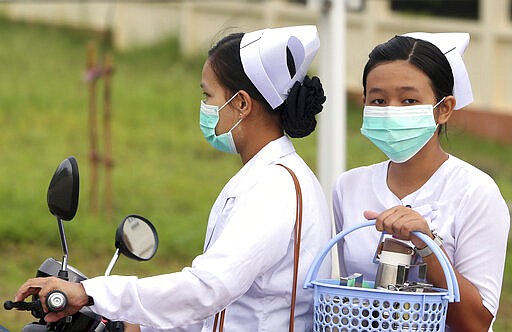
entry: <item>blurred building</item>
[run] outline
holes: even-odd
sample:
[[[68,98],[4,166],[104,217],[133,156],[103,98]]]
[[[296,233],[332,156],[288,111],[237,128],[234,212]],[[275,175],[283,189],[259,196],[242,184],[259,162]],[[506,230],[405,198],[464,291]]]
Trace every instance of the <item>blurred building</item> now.
[[[361,72],[371,48],[397,34],[414,31],[443,32],[456,32],[463,31],[471,33],[471,43],[465,57],[473,87],[475,101],[461,117],[457,112],[453,123],[476,133],[512,143],[512,98],[508,98],[508,93],[512,92],[512,67],[509,62],[512,57],[512,0],[300,0],[226,0],[204,1],[197,0],[81,1],[50,0],[41,2],[29,1],[0,3],[0,13],[12,19],[48,23],[109,32],[111,36],[114,47],[120,50],[151,43],[173,36],[178,38],[183,51],[189,54],[203,52],[217,40],[229,32],[254,30],[259,28],[301,24],[316,24],[322,18],[321,11],[328,10],[331,1],[345,1],[348,8],[346,42],[347,47],[346,66],[348,93],[358,99],[361,93]]]

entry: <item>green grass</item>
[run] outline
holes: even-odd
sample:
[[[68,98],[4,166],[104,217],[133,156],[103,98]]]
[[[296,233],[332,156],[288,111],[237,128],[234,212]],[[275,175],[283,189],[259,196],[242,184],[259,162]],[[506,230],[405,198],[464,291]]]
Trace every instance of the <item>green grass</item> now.
[[[0,300],[10,299],[21,282],[34,275],[35,270],[45,258],[50,256],[60,259],[61,252],[56,222],[46,208],[46,190],[54,170],[65,157],[73,154],[78,160],[81,179],[80,205],[75,220],[65,223],[70,252],[69,263],[89,276],[102,275],[113,253],[114,232],[117,225],[127,214],[137,213],[153,221],[160,235],[160,247],[154,261],[137,263],[121,257],[113,272],[120,274],[134,274],[142,276],[179,270],[201,252],[207,219],[211,205],[224,184],[240,167],[239,157],[215,152],[202,137],[198,124],[199,103],[201,96],[199,85],[203,57],[182,58],[176,40],[170,40],[151,47],[114,54],[115,68],[113,83],[114,216],[109,221],[103,212],[97,215],[90,214],[90,167],[88,159],[87,88],[83,81],[87,42],[96,40],[101,53],[109,49],[106,37],[91,33],[9,22],[0,18],[1,47],[0,104],[0,210],[3,220],[0,224],[1,279]],[[448,151],[486,171],[496,180],[507,200],[512,202],[512,147],[473,137],[451,128],[446,146]],[[381,161],[384,156],[359,133],[362,112],[357,104],[351,104],[348,113],[347,146],[347,168]],[[500,316],[495,331],[506,331],[511,322],[507,310],[512,300],[511,266],[507,264]],[[308,138],[294,141],[299,153],[316,170],[316,134]],[[26,313],[0,311],[0,323],[13,331],[19,330],[32,317]],[[103,169],[99,180],[104,181]]]

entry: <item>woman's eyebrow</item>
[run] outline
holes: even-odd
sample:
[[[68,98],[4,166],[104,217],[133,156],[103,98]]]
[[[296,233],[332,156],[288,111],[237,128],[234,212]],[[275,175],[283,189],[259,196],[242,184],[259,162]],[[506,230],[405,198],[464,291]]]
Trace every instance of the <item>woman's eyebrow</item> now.
[[[372,88],[368,90],[368,93],[379,93],[384,91],[384,89],[377,87],[373,88]]]
[[[404,91],[408,91],[419,92],[419,89],[413,86],[404,86],[400,87],[396,90]]]
[[[400,86],[399,88],[398,86],[395,90],[399,91],[403,91],[408,92],[408,91],[419,92],[419,91],[420,90],[413,86]],[[368,93],[380,93],[385,91],[385,89],[379,87],[375,87],[368,90]]]

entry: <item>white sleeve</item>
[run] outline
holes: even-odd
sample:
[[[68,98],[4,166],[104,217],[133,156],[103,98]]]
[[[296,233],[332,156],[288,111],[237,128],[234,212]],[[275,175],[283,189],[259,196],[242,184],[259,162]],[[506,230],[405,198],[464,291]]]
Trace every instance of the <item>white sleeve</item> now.
[[[142,326],[140,326],[140,328],[141,332],[200,332],[202,329],[203,325],[202,321],[201,323],[198,323],[181,327],[174,328],[170,329],[158,329],[150,327]]]
[[[95,305],[90,308],[95,312],[110,319],[131,322],[150,327],[162,329],[169,329],[199,322],[215,314],[247,291],[257,277],[280,261],[286,254],[292,236],[295,219],[295,191],[292,180],[285,170],[275,167],[275,174],[268,174],[242,197],[237,197],[238,200],[222,233],[203,255],[196,257],[190,268],[185,268],[180,272],[144,278],[113,276],[92,278],[82,282],[87,294],[94,298]]]
[[[228,292],[221,281],[205,271],[195,271],[189,267],[181,272],[161,275],[139,279],[131,276],[113,276],[92,278],[82,281],[86,293],[94,298],[94,305],[90,307],[94,312],[115,321],[125,321],[138,324],[157,329],[171,329],[197,323],[214,313],[222,307],[214,302],[221,298],[228,298]]]
[[[510,221],[510,214],[497,186],[493,183],[493,185],[479,186],[471,193],[467,195],[459,210],[455,223],[455,246],[454,263],[456,270],[471,282],[478,289],[483,300],[483,305],[495,316],[498,309],[503,277],[504,267]]]

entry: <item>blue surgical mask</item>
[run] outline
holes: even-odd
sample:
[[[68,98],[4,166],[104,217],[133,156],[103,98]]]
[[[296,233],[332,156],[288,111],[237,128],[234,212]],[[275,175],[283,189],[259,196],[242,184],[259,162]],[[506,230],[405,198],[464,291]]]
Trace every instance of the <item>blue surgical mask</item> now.
[[[437,128],[433,114],[433,110],[445,99],[443,98],[435,105],[391,106],[382,107],[374,106],[365,106],[363,113],[363,124],[360,132],[371,141],[394,162],[399,163],[406,162],[420,151],[433,136]]]
[[[235,94],[220,107],[213,105],[209,105],[202,101],[200,107],[200,128],[205,138],[212,146],[218,150],[225,152],[236,154],[237,151],[233,137],[231,133],[234,128],[242,121],[242,118],[227,132],[220,135],[215,135],[215,129],[219,120],[219,112],[238,94]]]

